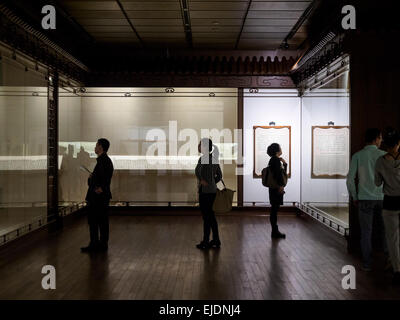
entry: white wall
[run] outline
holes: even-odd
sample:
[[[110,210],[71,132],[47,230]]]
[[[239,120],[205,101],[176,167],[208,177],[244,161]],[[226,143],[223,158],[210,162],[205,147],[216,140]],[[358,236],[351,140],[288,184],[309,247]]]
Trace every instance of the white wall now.
[[[259,90],[259,94],[249,94],[246,88],[244,102],[244,140],[245,174],[243,180],[243,196],[244,202],[269,202],[268,189],[262,185],[260,178],[253,178],[253,126],[257,125],[262,126],[268,126],[271,121],[275,122],[275,126],[291,126],[291,177],[288,182],[284,199],[285,202],[296,202],[300,201],[300,134],[301,130],[300,123],[301,116],[300,99],[297,95],[297,90]],[[279,96],[259,97],[263,94],[273,93],[277,92]],[[287,155],[282,155],[286,160],[290,157]]]
[[[244,108],[244,139],[245,173],[243,186],[244,202],[269,202],[268,189],[262,186],[260,178],[253,178],[253,125],[269,126],[269,122],[274,121],[277,126],[291,125],[291,155],[292,175],[288,182],[284,202],[318,202],[330,204],[344,203],[348,201],[348,196],[345,179],[311,179],[312,138],[311,131],[312,126],[320,125],[328,125],[329,120],[340,126],[349,126],[349,98],[337,89],[319,90],[317,94],[310,95],[302,98],[296,97],[297,90],[261,90],[256,94],[250,94],[245,89]],[[287,155],[282,156],[287,159]]]

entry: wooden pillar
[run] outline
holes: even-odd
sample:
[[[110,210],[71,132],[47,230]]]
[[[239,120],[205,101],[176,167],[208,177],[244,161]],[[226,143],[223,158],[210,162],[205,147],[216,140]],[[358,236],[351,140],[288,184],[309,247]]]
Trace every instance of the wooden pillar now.
[[[244,138],[243,129],[243,109],[244,103],[243,92],[243,88],[238,88],[237,115],[237,129],[239,130],[241,137],[238,147],[238,160],[237,167],[238,171],[237,178],[237,207],[243,207],[243,159],[244,145],[243,136]]]
[[[48,119],[47,132],[47,214],[49,225],[49,230],[54,231],[60,229],[62,226],[62,220],[59,215],[58,210],[58,110],[59,106],[58,91],[58,73],[56,69],[49,72],[48,79],[48,94],[47,115]]]

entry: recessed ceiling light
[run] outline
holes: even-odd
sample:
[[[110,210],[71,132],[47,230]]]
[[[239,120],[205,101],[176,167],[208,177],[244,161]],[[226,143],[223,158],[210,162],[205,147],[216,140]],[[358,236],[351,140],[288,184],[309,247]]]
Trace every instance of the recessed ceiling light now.
[[[219,21],[213,21],[212,24],[215,25],[219,25],[220,24]]]

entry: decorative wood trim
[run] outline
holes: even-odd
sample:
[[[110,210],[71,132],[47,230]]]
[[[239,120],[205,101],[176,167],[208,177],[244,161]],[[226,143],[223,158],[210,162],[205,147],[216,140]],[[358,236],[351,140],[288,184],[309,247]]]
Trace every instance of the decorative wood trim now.
[[[350,129],[350,127],[348,126],[312,126],[312,133],[311,131],[312,137],[312,149],[311,168],[311,178],[314,179],[345,179],[346,177],[347,176],[337,175],[315,175],[313,171],[314,167],[314,130],[318,128],[323,129],[341,129],[346,128]]]
[[[255,158],[256,160],[255,153],[255,131],[257,128],[270,129],[274,128],[275,129],[279,129],[288,128],[289,130],[289,160],[288,167],[289,169],[288,174],[288,178],[291,178],[291,126],[253,126],[253,178],[259,178],[263,177],[261,175],[257,175],[255,171]]]
[[[327,42],[322,39],[320,43],[314,47],[309,49],[300,61],[296,64],[301,66],[291,71],[291,75],[295,84],[300,87],[302,82],[310,78],[328,66],[334,61],[349,51],[346,44],[346,39],[344,34],[338,34],[334,38]],[[335,34],[331,32],[327,34]],[[304,58],[306,60],[304,63]]]
[[[290,76],[261,76],[217,75],[185,75],[157,74],[115,73],[94,74],[86,86],[92,87],[213,87],[236,88],[246,88],[250,87],[265,88],[296,88]]]
[[[23,21],[4,5],[0,3],[0,40],[15,49],[50,67],[67,76],[79,82],[84,82],[89,69],[85,65],[62,48],[47,38],[43,33],[36,30]]]

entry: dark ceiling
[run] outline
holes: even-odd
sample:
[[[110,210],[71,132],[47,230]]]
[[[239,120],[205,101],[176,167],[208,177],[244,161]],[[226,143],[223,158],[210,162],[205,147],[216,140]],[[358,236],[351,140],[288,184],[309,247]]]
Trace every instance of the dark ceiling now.
[[[125,65],[127,61],[140,60],[144,57],[167,57],[182,54],[186,55],[232,57],[240,56],[245,57],[296,57],[309,47],[315,45],[327,31],[331,31],[333,25],[340,26],[342,4],[354,3],[357,7],[357,23],[377,21],[378,25],[387,21],[386,16],[395,14],[383,5],[386,0],[375,1],[371,0],[157,0],[100,0],[1,0],[4,4],[31,26],[42,33],[88,66],[97,68],[103,64],[118,63]],[[45,30],[41,28],[42,7],[47,4],[55,5],[57,15],[57,30]],[[374,12],[381,12],[377,18],[371,19]]]
[[[120,73],[151,74],[181,74],[262,75],[287,75],[298,58],[302,56],[302,63],[295,73],[305,76],[327,62],[323,59],[317,60],[313,55],[323,47],[322,55],[335,57],[342,54],[343,42],[339,39],[351,39],[364,32],[380,33],[384,35],[399,29],[399,22],[391,0],[178,0],[102,0],[0,0],[1,11],[0,22],[2,41],[27,52],[46,64],[54,65],[62,71],[80,79],[89,73],[98,74]],[[352,4],[357,10],[357,29],[345,31],[342,26],[342,6]],[[44,30],[41,25],[43,16],[42,7],[49,4],[56,8],[57,20],[56,30]],[[49,42],[46,37],[77,59],[72,58]],[[34,32],[21,20],[39,32]]]
[[[58,0],[59,5],[84,28],[96,42],[107,43],[128,43],[142,48],[163,47],[179,48],[248,49],[277,49],[291,30],[312,1],[308,0],[291,1],[227,0],[211,1],[197,0],[121,1],[82,1]],[[290,48],[297,48],[306,38],[306,21],[288,41]]]
[[[37,0],[33,1],[23,0],[5,0],[4,3],[28,23],[73,54],[87,62],[96,54],[107,52],[113,55],[125,52],[128,47],[130,52],[148,50],[184,50],[188,51],[211,50],[241,51],[246,50],[296,50],[303,45],[307,35],[308,19],[320,0],[207,0],[145,0],[137,1],[115,0],[98,1],[88,0]],[[42,16],[41,7],[47,4],[55,5],[57,14],[57,30],[42,30],[41,25]]]

